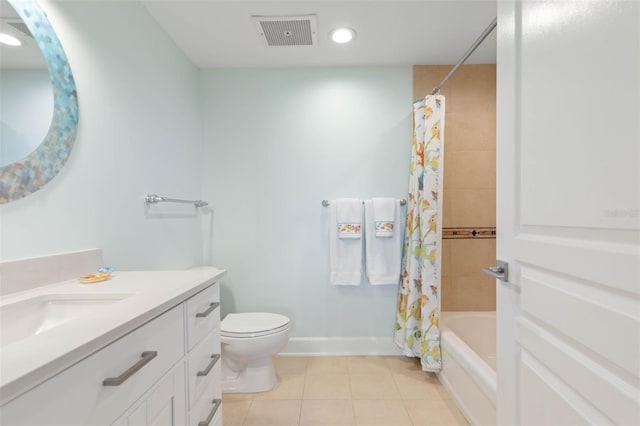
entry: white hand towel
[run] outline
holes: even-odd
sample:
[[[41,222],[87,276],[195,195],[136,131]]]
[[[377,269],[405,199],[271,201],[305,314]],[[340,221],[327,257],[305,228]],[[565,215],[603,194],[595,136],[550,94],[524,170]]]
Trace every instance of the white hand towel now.
[[[378,238],[374,237],[375,224],[372,201],[365,201],[365,241],[366,271],[369,283],[372,285],[397,285],[400,281],[400,277],[402,253],[404,221],[399,200],[394,202],[396,222],[396,228],[391,237],[387,238]]]
[[[335,200],[336,209],[337,225],[338,237],[341,239],[361,239],[362,221],[362,200],[350,198],[345,198]]]
[[[358,228],[357,237],[339,238],[338,215],[339,217],[338,208],[342,206],[341,212],[347,215],[348,222],[357,224],[361,229],[362,213],[362,200],[355,200],[347,203],[351,207],[348,209],[350,213],[346,213],[342,200],[337,200],[330,203],[329,236],[330,264],[330,283],[334,285],[360,285],[362,264],[362,241],[360,229]],[[355,235],[355,229],[354,232],[349,232]],[[358,205],[358,209],[354,208]]]
[[[373,217],[375,228],[375,236],[378,237],[387,238],[392,237],[394,233],[396,213],[396,200],[393,198],[372,198],[373,212]]]

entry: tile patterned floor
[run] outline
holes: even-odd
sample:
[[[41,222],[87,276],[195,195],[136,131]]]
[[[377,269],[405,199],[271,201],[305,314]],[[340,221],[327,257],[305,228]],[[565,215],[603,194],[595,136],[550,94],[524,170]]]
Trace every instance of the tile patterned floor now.
[[[276,357],[275,362],[279,383],[273,390],[264,393],[248,394],[223,394],[223,426],[340,426],[347,425],[370,426],[377,425],[392,426],[469,425],[435,376],[421,371],[418,360],[404,357],[364,356],[332,357]]]

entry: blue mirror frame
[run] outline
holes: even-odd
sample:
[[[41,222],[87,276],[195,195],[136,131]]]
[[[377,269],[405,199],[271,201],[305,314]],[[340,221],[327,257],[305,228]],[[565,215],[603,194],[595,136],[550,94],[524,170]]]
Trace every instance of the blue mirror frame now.
[[[66,55],[58,38],[46,15],[35,0],[8,0],[31,32],[45,59],[52,84],[54,103],[52,121],[47,134],[37,149],[21,160],[0,168],[0,204],[20,199],[39,190],[56,176],[68,159],[76,139],[79,112],[75,82]]]

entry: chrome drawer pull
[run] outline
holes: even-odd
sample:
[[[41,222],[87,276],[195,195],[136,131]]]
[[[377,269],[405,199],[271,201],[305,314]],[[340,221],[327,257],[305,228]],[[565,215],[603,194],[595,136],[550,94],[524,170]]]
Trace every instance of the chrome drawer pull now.
[[[132,366],[117,377],[112,377],[106,378],[103,382],[103,386],[118,386],[125,382],[129,378],[143,367],[158,355],[158,351],[146,351],[141,354],[142,358]]]
[[[220,358],[220,354],[214,354],[212,355],[211,356],[211,360],[212,359],[208,365],[204,370],[200,371],[197,372],[197,376],[207,376],[212,369]]]
[[[208,426],[211,422],[217,411],[222,401],[219,399],[215,399],[211,402],[215,405],[214,406],[208,416],[204,421],[200,421],[197,426]]]
[[[200,313],[197,313],[196,316],[198,318],[202,318],[206,317],[216,309],[219,305],[219,303],[210,303],[210,307],[205,311]]]

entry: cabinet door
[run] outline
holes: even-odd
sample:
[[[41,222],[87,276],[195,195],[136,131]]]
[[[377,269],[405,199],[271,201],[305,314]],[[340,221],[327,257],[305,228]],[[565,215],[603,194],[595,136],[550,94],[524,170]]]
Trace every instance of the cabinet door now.
[[[52,378],[14,400],[4,405],[0,411],[0,422],[3,426],[38,425],[82,426],[110,424],[137,401],[184,357],[184,337],[183,306],[179,305]],[[151,358],[118,386],[105,386],[103,380],[120,376],[142,359],[140,355],[147,351],[156,352],[156,356]]]
[[[155,386],[150,391],[144,395],[138,403],[126,413],[113,423],[113,426],[163,426],[184,425],[186,422],[186,400],[185,369],[184,363],[180,363],[173,371],[169,373]]]

